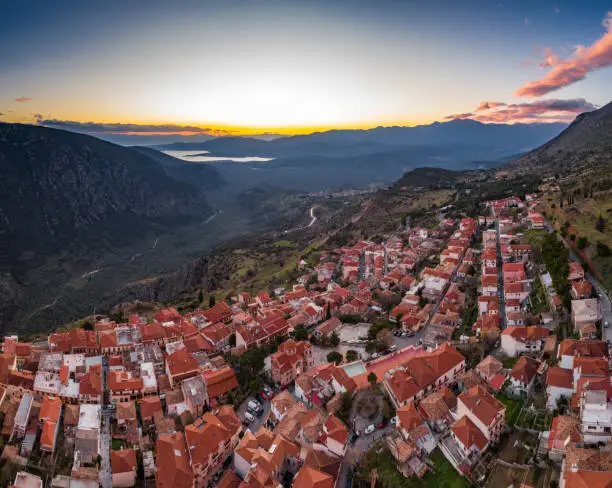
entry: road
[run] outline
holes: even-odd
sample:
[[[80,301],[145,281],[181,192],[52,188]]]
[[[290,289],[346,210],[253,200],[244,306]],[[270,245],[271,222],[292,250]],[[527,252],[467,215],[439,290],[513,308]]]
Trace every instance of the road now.
[[[100,434],[101,435],[100,446],[101,461],[99,475],[99,483],[104,488],[112,488],[112,474],[110,462],[111,436],[110,430],[111,420],[111,412],[107,410],[102,410],[102,426]]]
[[[246,428],[250,429],[253,433],[257,432],[262,425],[270,412],[271,404],[269,400],[265,400],[262,405],[264,410],[263,414],[259,417],[255,416],[255,420],[251,424],[247,424]],[[242,402],[240,406],[237,411],[237,415],[240,420],[243,421],[245,417],[245,413],[247,412],[247,406],[249,401],[254,399],[254,397],[250,396]]]
[[[284,231],[283,234],[286,234],[300,230],[306,229],[312,227],[315,223],[317,219],[316,215],[314,214],[314,210],[315,206],[311,207],[309,212],[311,220],[310,221],[307,225],[298,227]]]
[[[605,288],[587,268],[585,271],[585,277],[589,282],[597,293],[602,307],[603,323],[607,322],[608,324],[612,324],[612,303],[609,294]],[[603,339],[612,342],[612,326],[607,328],[603,328]],[[580,262],[579,258],[573,250],[568,247],[570,260],[574,262]],[[563,240],[564,243],[567,247],[567,243]]]
[[[498,278],[499,316],[501,320],[500,325],[500,329],[505,329],[506,325],[505,296],[504,295],[503,262],[501,252],[500,227],[499,222],[499,218],[496,218],[496,248],[497,260]]]
[[[367,451],[374,442],[384,437],[393,428],[390,424],[383,428],[375,430],[372,434],[363,435],[357,438],[353,445],[349,444],[345,455],[342,462],[336,485],[337,488],[346,488],[348,470],[355,466],[361,454]]]
[[[102,376],[101,380],[103,392],[102,409],[102,425],[100,433],[100,448],[101,462],[99,474],[99,483],[104,488],[112,488],[112,473],[110,461],[111,439],[111,418],[112,412],[104,408],[107,401],[108,393],[107,381],[108,375],[108,362],[106,357],[103,357],[102,370]]]
[[[603,339],[612,342],[612,301],[607,290],[587,268],[585,271],[585,277],[589,282],[598,294],[602,306],[603,322],[606,322],[611,325],[607,328],[603,328]],[[568,248],[570,260],[573,262],[580,262],[579,257],[563,238],[559,236],[564,245]],[[545,228],[549,233],[554,230],[548,221],[544,220]]]
[[[314,213],[314,207],[315,206],[311,207],[310,212],[311,221],[310,222],[307,226],[308,228],[312,227],[315,223],[317,219],[317,218]]]

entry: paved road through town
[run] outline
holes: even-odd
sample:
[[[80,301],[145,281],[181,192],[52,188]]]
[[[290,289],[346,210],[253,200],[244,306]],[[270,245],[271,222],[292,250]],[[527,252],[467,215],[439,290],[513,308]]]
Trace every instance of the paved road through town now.
[[[593,287],[598,294],[602,307],[603,321],[605,325],[606,321],[610,326],[603,328],[603,339],[609,341],[612,345],[612,301],[609,293],[606,289],[588,269],[585,269],[585,277]],[[570,260],[574,262],[580,262],[579,257],[563,238],[560,239],[568,249]],[[553,232],[553,229],[547,220],[545,220],[545,227],[548,232]]]

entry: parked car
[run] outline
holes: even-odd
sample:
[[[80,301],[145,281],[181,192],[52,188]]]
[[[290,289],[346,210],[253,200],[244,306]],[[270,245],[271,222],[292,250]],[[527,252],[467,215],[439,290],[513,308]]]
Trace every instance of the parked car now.
[[[397,345],[395,344],[391,344],[393,345],[389,346],[388,350],[389,352],[393,352],[397,350]]]
[[[370,424],[364,431],[364,434],[370,434],[374,432],[375,428],[376,428],[374,424]]]
[[[393,426],[397,425],[398,419],[396,415],[395,417],[391,418],[390,422],[392,426]]]
[[[256,410],[260,408],[261,408],[261,404],[256,400],[250,400],[247,405],[247,408]]]
[[[250,423],[254,421],[255,419],[255,417],[251,414],[248,412],[246,412],[244,416],[247,423]]]
[[[260,417],[263,413],[264,411],[262,407],[260,407],[256,409],[248,407],[247,408],[247,412],[253,415]]]
[[[609,323],[607,322],[609,321],[604,321],[604,328],[608,328]]]

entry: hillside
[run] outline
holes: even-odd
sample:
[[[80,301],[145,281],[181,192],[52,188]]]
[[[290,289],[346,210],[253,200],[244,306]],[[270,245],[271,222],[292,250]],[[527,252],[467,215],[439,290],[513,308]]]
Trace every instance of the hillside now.
[[[0,124],[0,286],[0,321],[6,325],[20,308],[29,306],[60,287],[77,273],[95,269],[93,264],[101,254],[113,255],[143,240],[161,236],[189,224],[204,221],[215,213],[200,188],[171,178],[156,160],[136,150],[122,147],[88,136],[60,130],[17,124]],[[217,185],[220,179],[213,168],[207,168],[208,173]]]
[[[87,136],[59,130],[16,124],[0,124],[0,167],[2,171],[0,182],[0,217],[3,222],[0,246],[7,254],[0,256],[0,266],[11,266],[27,253],[46,254],[55,252],[76,241],[86,242],[94,246],[102,239],[123,241],[153,224],[176,225],[194,218],[205,218],[213,212],[201,192],[193,186],[170,179],[154,160],[134,150],[118,146]]]
[[[581,114],[561,133],[546,143],[510,164],[510,168],[525,171],[535,170],[548,172],[561,173],[576,172],[583,169],[591,172],[598,168],[612,166],[612,102],[595,111]]]
[[[225,182],[218,172],[210,165],[206,164],[190,163],[180,159],[175,158],[164,153],[147,147],[133,146],[132,149],[141,153],[158,163],[165,173],[176,180],[195,185],[202,190],[215,190],[225,186]]]
[[[558,136],[542,146],[507,166],[510,171],[528,174],[548,176],[547,184],[540,187],[545,193],[539,208],[547,217],[550,224],[557,229],[583,261],[591,267],[608,288],[612,288],[612,259],[605,247],[612,248],[612,151],[612,103],[595,111],[579,115],[571,125]]]

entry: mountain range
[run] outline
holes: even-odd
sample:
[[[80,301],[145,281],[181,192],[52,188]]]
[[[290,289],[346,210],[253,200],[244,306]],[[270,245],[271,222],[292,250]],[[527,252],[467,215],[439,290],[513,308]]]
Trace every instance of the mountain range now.
[[[380,127],[364,130],[334,130],[265,141],[246,137],[222,137],[202,142],[182,142],[154,147],[163,150],[203,150],[219,156],[254,156],[284,158],[289,158],[306,155],[315,155],[331,157],[346,157],[389,152],[401,148],[462,148],[466,153],[479,154],[485,158],[500,157],[521,152],[538,146],[558,134],[567,126],[561,123],[543,124],[485,124],[471,120],[453,120],[453,121],[410,127]]]

